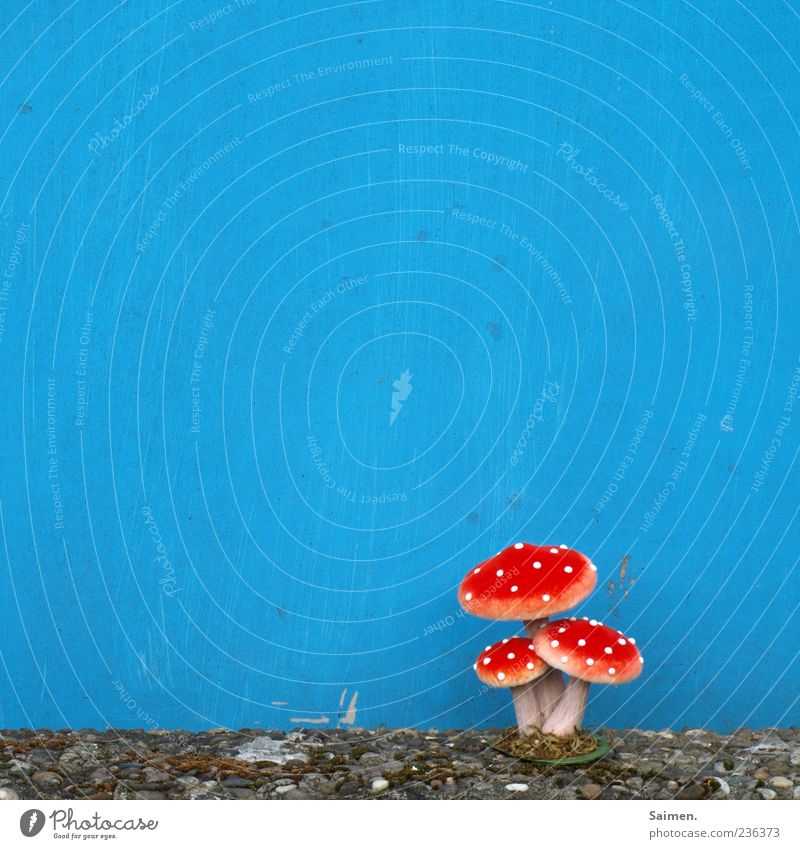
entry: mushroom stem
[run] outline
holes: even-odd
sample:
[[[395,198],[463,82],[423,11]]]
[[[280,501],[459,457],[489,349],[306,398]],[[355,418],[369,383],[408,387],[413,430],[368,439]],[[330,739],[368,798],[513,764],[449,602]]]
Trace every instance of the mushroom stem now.
[[[540,728],[544,719],[537,687],[540,678],[522,685],[510,688],[516,717],[519,736],[523,738]]]
[[[532,639],[537,634],[539,630],[547,624],[549,618],[545,617],[543,618],[527,620],[523,622],[527,636]]]
[[[537,686],[537,691],[544,722],[556,708],[561,698],[565,688],[562,671],[551,667],[548,671],[533,683]]]
[[[552,668],[534,683],[537,689],[537,695],[543,720],[547,718],[557,705],[564,690],[564,683],[563,676],[560,670]],[[527,636],[532,639],[548,622],[548,617],[523,621]]]
[[[577,678],[570,678],[555,708],[547,718],[542,728],[543,732],[560,736],[569,736],[580,728],[585,711],[589,688],[589,682]]]

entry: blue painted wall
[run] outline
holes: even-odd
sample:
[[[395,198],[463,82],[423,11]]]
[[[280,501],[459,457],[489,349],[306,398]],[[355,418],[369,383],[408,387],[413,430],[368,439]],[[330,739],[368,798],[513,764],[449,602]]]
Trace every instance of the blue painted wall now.
[[[798,17],[788,6],[766,2],[350,2],[142,2],[118,8],[84,1],[72,5],[4,3],[0,60],[0,384],[3,460],[0,484],[2,671],[0,726],[85,726],[491,725],[511,720],[507,693],[483,692],[469,667],[482,646],[516,628],[459,615],[454,590],[467,568],[512,541],[567,543],[589,554],[599,566],[599,587],[582,609],[638,637],[647,662],[641,679],[626,688],[593,691],[588,720],[617,726],[754,725],[798,723],[798,367]]]

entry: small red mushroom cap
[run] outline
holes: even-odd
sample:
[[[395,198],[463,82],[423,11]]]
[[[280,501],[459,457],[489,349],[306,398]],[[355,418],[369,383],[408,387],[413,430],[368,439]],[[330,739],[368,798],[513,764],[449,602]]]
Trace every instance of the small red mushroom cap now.
[[[530,682],[542,676],[549,668],[537,654],[529,638],[515,637],[506,639],[487,647],[479,656],[473,667],[479,679],[485,684],[495,687],[516,687]]]
[[[569,675],[592,683],[619,684],[630,682],[640,674],[644,661],[633,639],[593,619],[571,617],[550,622],[537,633],[532,640],[535,650],[545,662]]]
[[[459,602],[466,612],[484,618],[499,620],[528,620],[549,617],[573,608],[590,594],[597,581],[597,569],[586,556],[565,546],[539,546],[519,542],[505,549],[477,566],[463,579],[458,592]]]

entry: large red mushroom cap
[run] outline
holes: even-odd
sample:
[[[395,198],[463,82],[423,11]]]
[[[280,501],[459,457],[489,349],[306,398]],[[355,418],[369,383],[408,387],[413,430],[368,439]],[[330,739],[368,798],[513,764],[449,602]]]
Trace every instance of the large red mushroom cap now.
[[[550,622],[537,633],[532,641],[536,651],[546,663],[565,672],[571,677],[598,684],[620,684],[629,682],[639,675],[644,661],[633,639],[625,636],[621,632],[592,619],[571,617]]]
[[[549,617],[572,608],[589,595],[594,588],[597,580],[596,568],[586,556],[563,545],[559,547],[539,546],[521,542],[507,548],[475,567],[462,581],[458,594],[459,602],[466,612],[484,618],[499,620],[534,620]]]
[[[529,638],[516,637],[503,640],[487,647],[479,656],[474,666],[477,677],[485,684],[495,687],[517,687],[535,680],[543,675],[550,667],[538,656]]]

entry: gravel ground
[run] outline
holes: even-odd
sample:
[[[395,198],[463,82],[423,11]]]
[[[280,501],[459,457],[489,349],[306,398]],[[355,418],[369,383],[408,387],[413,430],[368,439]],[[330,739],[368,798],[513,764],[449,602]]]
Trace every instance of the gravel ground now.
[[[502,729],[423,731],[408,729],[297,729],[291,732],[217,729],[204,732],[121,730],[0,730],[0,799],[320,799],[325,798],[460,799],[464,798],[565,799],[800,799],[800,729],[741,730],[724,736],[700,729],[679,731],[604,730],[614,741],[614,750],[597,764],[582,768],[545,768],[503,755],[486,746]]]

